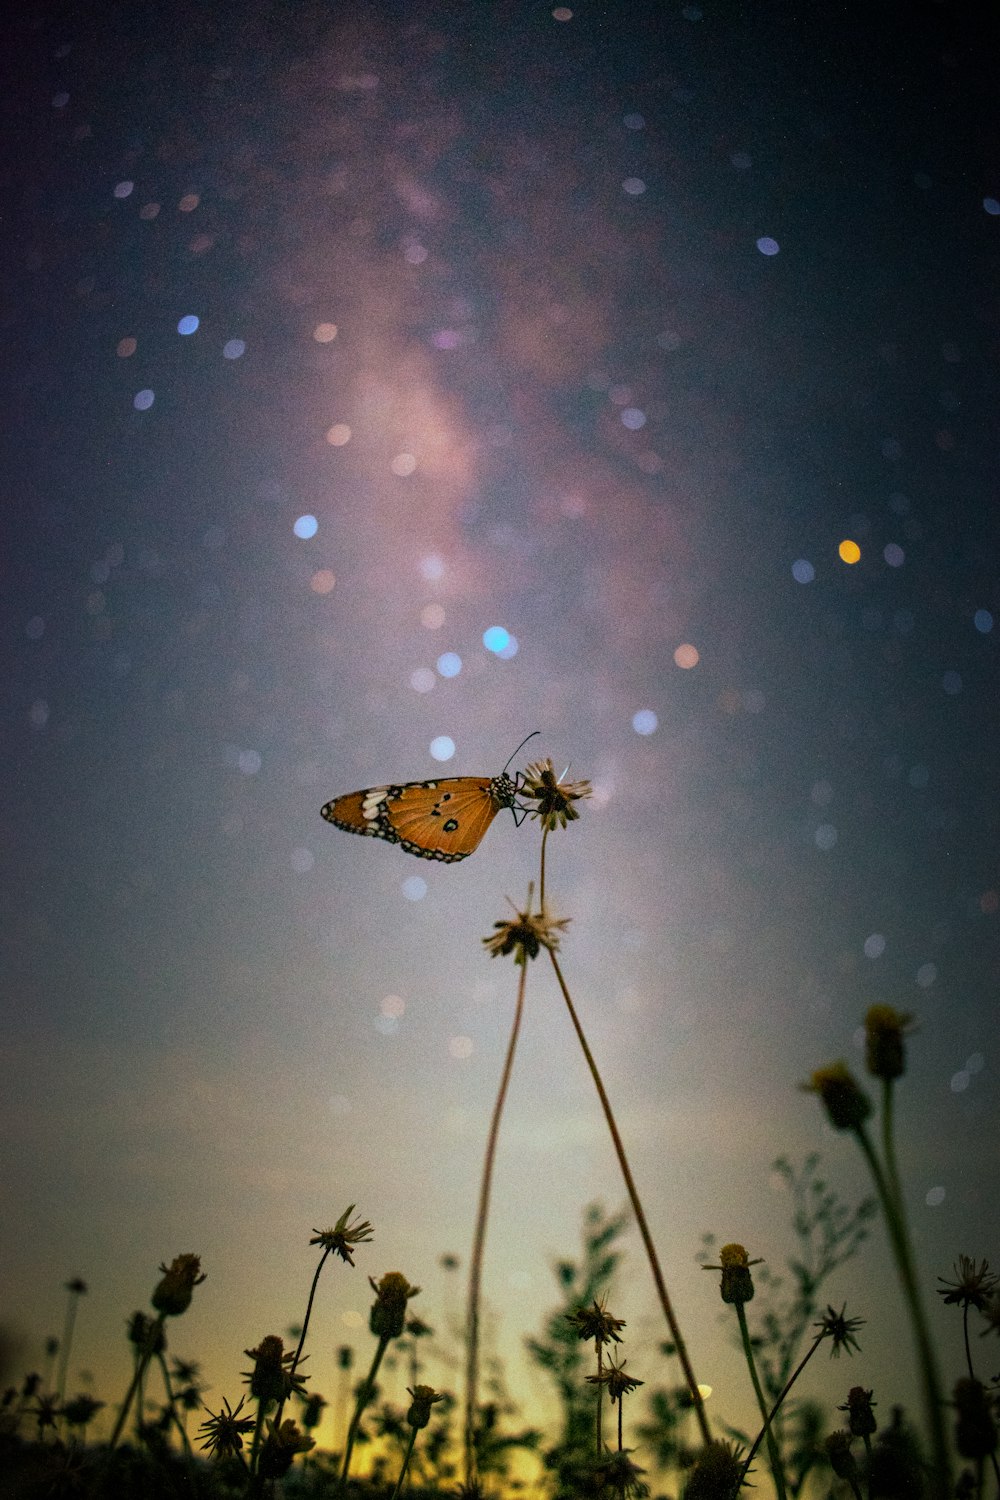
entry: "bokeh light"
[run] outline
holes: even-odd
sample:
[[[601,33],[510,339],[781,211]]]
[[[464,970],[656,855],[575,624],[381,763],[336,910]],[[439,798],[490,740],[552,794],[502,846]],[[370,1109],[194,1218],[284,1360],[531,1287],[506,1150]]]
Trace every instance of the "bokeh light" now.
[[[312,336],[314,340],[319,343],[328,343],[332,341],[337,337],[338,329],[336,324],[328,322],[321,322],[314,328]]]
[[[441,654],[437,659],[436,668],[439,675],[444,678],[454,678],[462,671],[462,661],[460,656],[452,650]]]
[[[843,539],[838,546],[838,554],[842,561],[849,565],[855,564],[860,560],[861,554],[861,550],[857,543],[851,539]]]
[[[815,569],[812,563],[805,559],[801,558],[793,562],[791,570],[794,579],[801,584],[811,583],[815,578]]]
[[[303,514],[297,518],[293,524],[293,532],[299,539],[311,539],[318,533],[318,519],[313,514]]]
[[[673,654],[673,659],[676,665],[683,670],[690,670],[697,666],[700,660],[700,654],[695,646],[689,643],[683,643],[676,648]]]
[[[658,726],[658,718],[655,712],[649,709],[638,710],[633,716],[632,721],[633,730],[638,734],[645,736],[653,734]]]
[[[326,442],[332,446],[338,447],[345,446],[351,439],[351,428],[346,423],[335,423],[326,431]]]
[[[429,749],[433,759],[443,762],[450,760],[455,754],[456,747],[454,742],[449,736],[439,735],[432,740]]]
[[[177,327],[177,332],[183,336],[189,336],[198,330],[200,319],[195,315],[189,314],[182,317],[179,321]]]

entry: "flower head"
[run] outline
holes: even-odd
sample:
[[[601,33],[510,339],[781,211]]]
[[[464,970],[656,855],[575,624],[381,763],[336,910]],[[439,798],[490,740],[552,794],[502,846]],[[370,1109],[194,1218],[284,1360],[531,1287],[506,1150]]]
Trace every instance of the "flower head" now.
[[[228,1400],[224,1399],[225,1411],[218,1414],[210,1414],[208,1419],[200,1425],[199,1432],[206,1434],[201,1440],[201,1446],[218,1459],[233,1456],[243,1448],[243,1434],[250,1432],[254,1426],[253,1417],[240,1417],[245,1398],[241,1397],[235,1410],[230,1407]]]
[[[62,1414],[67,1423],[71,1427],[85,1428],[105,1403],[86,1394],[81,1394],[65,1403],[62,1409]]]
[[[353,1225],[348,1222],[355,1206],[351,1204],[332,1228],[323,1231],[313,1230],[314,1237],[308,1243],[322,1245],[325,1251],[334,1253],[347,1263],[354,1266],[352,1246],[372,1240],[373,1226],[367,1221],[356,1221]]]
[[[857,1083],[844,1063],[838,1062],[813,1072],[809,1083],[802,1086],[805,1091],[817,1093],[821,1099],[832,1125],[837,1129],[858,1129],[872,1112],[871,1102]]]
[[[895,1079],[905,1072],[904,1037],[912,1027],[913,1017],[884,1004],[877,1004],[869,1008],[865,1018],[866,1048],[866,1062],[869,1073],[885,1080]]]
[[[851,1451],[852,1435],[848,1432],[841,1430],[830,1433],[825,1440],[826,1453],[834,1472],[838,1477],[852,1482],[856,1485],[860,1475],[858,1464]]]
[[[200,1270],[200,1256],[188,1253],[175,1257],[168,1267],[162,1263],[160,1269],[163,1275],[152,1296],[151,1301],[154,1308],[165,1316],[177,1316],[183,1313],[190,1304],[194,1287],[207,1278]]]
[[[308,1430],[311,1430],[318,1426],[322,1418],[323,1410],[328,1404],[327,1399],[317,1392],[313,1392],[305,1400],[301,1415],[302,1426]]]
[[[745,1478],[743,1471],[742,1446],[724,1441],[713,1441],[706,1445],[698,1454],[684,1490],[684,1500],[734,1500]]]
[[[406,1422],[413,1430],[418,1430],[428,1425],[433,1405],[445,1399],[444,1394],[427,1385],[417,1384],[414,1388],[406,1387],[412,1398],[406,1417]]]
[[[254,1360],[254,1370],[242,1373],[249,1386],[250,1394],[259,1402],[284,1402],[293,1392],[304,1396],[304,1383],[307,1378],[291,1368],[295,1360],[295,1351],[285,1351],[282,1337],[275,1335],[264,1336],[258,1348],[244,1350],[245,1355]]]
[[[749,1259],[746,1249],[738,1243],[731,1243],[720,1248],[720,1265],[705,1265],[703,1269],[721,1271],[721,1300],[730,1305],[742,1305],[751,1300],[755,1293],[749,1267],[762,1262],[762,1258]]]
[[[611,1315],[606,1309],[606,1298],[602,1297],[599,1301],[595,1299],[591,1307],[581,1307],[574,1312],[566,1315],[568,1321],[574,1325],[579,1339],[592,1340],[599,1346],[610,1342],[621,1343],[617,1330],[626,1327],[626,1322]]]
[[[78,1296],[87,1293],[88,1288],[86,1282],[77,1276],[65,1284],[65,1289],[71,1293]]]
[[[947,1282],[944,1278],[937,1277],[944,1284],[937,1290],[946,1303],[965,1307],[974,1306],[979,1312],[986,1312],[992,1298],[1000,1287],[1000,1277],[991,1271],[985,1258],[981,1263],[961,1254],[952,1269],[956,1279],[954,1283]]]
[[[278,1479],[287,1474],[295,1457],[300,1453],[306,1453],[315,1446],[315,1440],[302,1433],[293,1419],[285,1419],[278,1425],[268,1420],[268,1433],[260,1452],[259,1473],[266,1479]]]
[[[863,1326],[866,1320],[845,1317],[846,1305],[845,1303],[838,1314],[829,1304],[826,1313],[813,1325],[819,1329],[818,1339],[830,1338],[832,1342],[831,1357],[838,1357],[843,1348],[849,1355],[855,1350],[861,1350],[854,1335]]]
[[[572,803],[590,796],[592,791],[590,781],[566,782],[556,777],[551,759],[546,758],[528,766],[523,774],[519,795],[534,806],[529,807],[530,816],[540,820],[545,831],[553,831],[558,827],[566,827],[568,822],[579,818],[579,813]]]
[[[872,1411],[875,1404],[872,1399],[873,1392],[857,1385],[849,1390],[847,1402],[839,1406],[838,1410],[849,1413],[849,1426],[851,1435],[862,1437],[872,1435],[877,1429],[877,1422]]]
[[[482,940],[491,956],[505,956],[511,953],[515,954],[515,964],[525,966],[528,959],[536,958],[542,946],[555,953],[558,949],[561,935],[568,925],[570,918],[555,918],[544,912],[532,913],[530,909],[531,893],[529,889],[529,909],[522,912],[516,910],[514,919],[501,920],[494,924],[494,933]]]
[[[634,1497],[638,1500],[649,1495],[649,1487],[641,1478],[647,1471],[635,1464],[631,1457],[631,1450],[624,1449],[602,1454],[595,1464],[593,1476],[597,1483],[597,1494],[609,1493],[616,1496]]]
[[[369,1324],[371,1332],[377,1337],[388,1339],[400,1337],[404,1333],[407,1301],[418,1294],[421,1288],[410,1285],[404,1274],[397,1272],[388,1272],[377,1282],[369,1276],[369,1283],[377,1295],[371,1309]]]
[[[623,1359],[620,1365],[609,1359],[609,1363],[600,1374],[586,1376],[587,1382],[606,1386],[611,1402],[617,1402],[624,1394],[628,1394],[646,1382],[624,1372],[628,1360]]]

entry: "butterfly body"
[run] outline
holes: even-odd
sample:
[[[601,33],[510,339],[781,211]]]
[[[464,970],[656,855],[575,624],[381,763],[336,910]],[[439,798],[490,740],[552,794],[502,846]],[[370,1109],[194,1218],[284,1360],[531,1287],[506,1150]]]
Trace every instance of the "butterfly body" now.
[[[322,808],[322,816],[344,831],[383,839],[416,856],[447,863],[459,861],[475,851],[497,813],[506,806],[517,812],[517,782],[504,771],[495,777],[452,777],[375,787],[337,797]]]

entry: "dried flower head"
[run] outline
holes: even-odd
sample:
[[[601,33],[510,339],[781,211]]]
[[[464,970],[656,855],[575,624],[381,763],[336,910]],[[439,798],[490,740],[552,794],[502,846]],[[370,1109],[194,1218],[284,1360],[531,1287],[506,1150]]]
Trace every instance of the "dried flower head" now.
[[[812,1073],[810,1082],[801,1086],[805,1090],[819,1095],[832,1125],[837,1129],[858,1129],[872,1113],[872,1104],[843,1062],[837,1062]]]
[[[623,1359],[620,1365],[609,1359],[609,1363],[600,1374],[586,1376],[588,1383],[605,1385],[612,1403],[617,1402],[624,1394],[628,1394],[646,1382],[624,1372],[628,1360]]]
[[[621,1343],[618,1331],[626,1326],[626,1321],[615,1317],[606,1310],[606,1297],[602,1297],[599,1301],[595,1299],[591,1307],[582,1307],[571,1313],[565,1315],[567,1319],[576,1329],[578,1337],[583,1340],[593,1340],[597,1346],[610,1342]]]
[[[536,958],[542,946],[553,952],[558,951],[561,934],[569,924],[569,918],[557,919],[544,912],[531,913],[531,892],[529,888],[528,910],[515,912],[514,919],[501,920],[494,924],[495,933],[482,939],[491,956],[504,956],[515,953],[515,964],[525,966],[528,960]]]
[[[278,1479],[287,1474],[296,1456],[309,1451],[315,1446],[315,1440],[301,1432],[296,1423],[290,1419],[284,1419],[279,1426],[269,1420],[267,1436],[260,1452],[258,1472],[265,1479]]]
[[[309,1243],[322,1245],[325,1251],[334,1253],[347,1263],[354,1266],[352,1246],[372,1240],[374,1227],[367,1221],[356,1221],[353,1225],[348,1222],[355,1206],[351,1204],[331,1229],[320,1231],[314,1229],[312,1238]]]
[[[849,1355],[856,1350],[860,1351],[860,1347],[855,1337],[856,1332],[864,1326],[865,1320],[845,1317],[846,1302],[838,1314],[833,1307],[828,1305],[826,1312],[814,1325],[820,1330],[818,1339],[828,1338],[832,1340],[831,1357],[839,1357],[841,1350],[846,1350]]]
[[[369,1326],[371,1331],[376,1337],[388,1339],[400,1337],[404,1333],[407,1301],[418,1294],[421,1288],[411,1285],[403,1274],[398,1272],[388,1272],[377,1282],[369,1276],[369,1282],[376,1295],[370,1314]]]
[[[592,796],[590,781],[567,782],[556,777],[551,759],[547,758],[529,765],[523,773],[519,796],[530,804],[529,815],[540,820],[545,831],[552,831],[579,817],[578,810],[573,806],[573,802]]]
[[[635,1464],[631,1457],[631,1450],[623,1449],[602,1454],[594,1466],[595,1493],[629,1497],[639,1500],[649,1495],[649,1487],[641,1478],[647,1471]]]
[[[980,1263],[964,1255],[960,1255],[952,1270],[956,1279],[952,1284],[941,1277],[936,1278],[943,1283],[938,1292],[946,1304],[967,1307],[972,1306],[985,1313],[994,1295],[1000,1287],[1000,1277],[991,1271],[988,1263],[985,1259]]]
[[[828,1458],[835,1474],[840,1478],[848,1480],[856,1486],[860,1475],[858,1464],[851,1450],[852,1435],[848,1432],[840,1430],[830,1433],[826,1438],[824,1444]]]
[[[731,1243],[720,1248],[720,1265],[704,1265],[703,1269],[721,1271],[720,1291],[723,1302],[732,1305],[742,1305],[751,1300],[755,1293],[750,1269],[752,1265],[762,1263],[762,1258],[749,1259],[747,1251],[741,1244]]]
[[[913,1016],[883,1004],[878,1004],[869,1008],[865,1020],[866,1046],[866,1062],[869,1073],[886,1081],[902,1076],[905,1070],[904,1037],[912,1028]]]
[[[215,1414],[210,1413],[209,1418],[200,1425],[199,1432],[206,1434],[200,1441],[200,1445],[211,1453],[213,1457],[220,1459],[236,1455],[243,1448],[243,1436],[254,1428],[254,1419],[249,1416],[243,1417],[239,1415],[246,1399],[241,1397],[236,1409],[232,1409],[224,1397],[225,1411]]]
[[[684,1492],[684,1500],[734,1500],[742,1484],[746,1481],[743,1472],[743,1449],[739,1444],[722,1441],[709,1442],[700,1452],[691,1470]]]
[[[413,1399],[406,1415],[406,1422],[413,1430],[418,1430],[428,1425],[433,1405],[445,1399],[444,1394],[427,1385],[417,1384],[413,1388],[407,1387],[408,1392]]]
[[[77,1428],[85,1428],[106,1404],[86,1394],[80,1394],[65,1403],[62,1409],[62,1415],[70,1427]]]
[[[76,1277],[65,1283],[65,1289],[74,1295],[79,1296],[87,1293],[88,1289],[86,1282],[80,1278]]]
[[[328,1404],[327,1399],[317,1392],[313,1392],[307,1397],[303,1406],[301,1416],[301,1421],[304,1428],[311,1431],[321,1423],[323,1411]]]
[[[154,1308],[165,1316],[177,1316],[186,1311],[190,1304],[194,1287],[202,1283],[207,1278],[200,1270],[200,1256],[188,1253],[175,1257],[168,1267],[161,1263],[160,1270],[163,1275],[152,1296],[151,1301]]]
[[[249,1386],[250,1394],[259,1402],[284,1402],[293,1392],[304,1397],[304,1384],[307,1377],[290,1368],[295,1361],[295,1351],[284,1351],[283,1339],[275,1334],[264,1337],[257,1348],[243,1351],[255,1362],[253,1371],[242,1373]]]
[[[877,1429],[877,1422],[872,1411],[875,1404],[872,1399],[873,1392],[859,1386],[850,1388],[846,1402],[837,1408],[849,1414],[849,1427],[851,1435],[861,1437],[873,1435]]]

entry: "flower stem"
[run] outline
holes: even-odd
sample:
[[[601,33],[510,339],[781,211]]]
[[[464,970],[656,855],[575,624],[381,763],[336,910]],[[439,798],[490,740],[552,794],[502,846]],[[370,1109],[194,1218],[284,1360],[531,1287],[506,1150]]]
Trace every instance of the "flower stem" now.
[[[386,1349],[390,1340],[388,1336],[382,1335],[379,1340],[368,1375],[359,1392],[347,1436],[340,1480],[342,1493],[346,1493],[348,1473],[358,1428],[363,1413],[371,1398],[377,1373]]]
[[[786,1500],[785,1478],[779,1451],[756,1367],[743,1302],[739,1301],[734,1304],[738,1318],[743,1348],[764,1426],[768,1450],[769,1461],[779,1500]]]
[[[403,1460],[401,1470],[390,1500],[398,1500],[409,1464],[417,1436],[417,1428],[412,1428],[407,1448]]]
[[[791,1375],[765,1418],[764,1424],[757,1436],[743,1464],[741,1475],[741,1483],[745,1478],[760,1445],[769,1431],[774,1418],[792,1386],[823,1340],[824,1335],[820,1334],[814,1341],[812,1345]]]
[[[109,1449],[114,1449],[119,1441],[133,1401],[145,1373],[146,1368],[152,1355],[153,1346],[158,1342],[165,1315],[160,1313],[148,1332],[146,1346],[137,1357],[133,1376],[114,1427],[109,1443]]]
[[[940,1384],[934,1351],[919,1291],[903,1208],[893,1189],[890,1179],[883,1170],[863,1122],[853,1127],[869,1166],[883,1210],[899,1278],[909,1310],[918,1352],[924,1408],[933,1452],[932,1485],[936,1500],[946,1500],[950,1493],[950,1467]]]
[[[64,1402],[68,1363],[74,1328],[79,1295],[75,1290],[70,1288],[62,1344],[60,1349],[59,1372],[57,1386],[57,1392],[60,1408]]]
[[[694,1375],[684,1341],[672,1307],[644,1211],[627,1159],[608,1096],[572,1001],[555,953],[549,948],[549,956],[601,1102],[632,1207],[649,1262],[661,1307],[671,1333],[690,1393],[703,1442],[707,1445],[711,1439],[701,1393]]]
[[[312,1282],[303,1323],[295,1353],[288,1372],[290,1378],[294,1375],[300,1360],[306,1337],[319,1278],[326,1260],[330,1253],[330,1246],[326,1246],[317,1266]],[[274,1420],[274,1424],[276,1428],[280,1426],[285,1401],[283,1398],[278,1404]]]
[[[526,988],[527,966],[526,962],[522,965],[518,985],[515,1012],[499,1087],[488,1134],[481,1181],[469,1274],[466,1338],[465,1425],[464,1437],[465,1453],[465,1485],[470,1488],[475,1482],[475,1425],[478,1383],[480,1286],[494,1164],[502,1114],[508,1090],[523,1013]]]
[[[549,831],[547,825],[543,830],[541,846],[539,888],[539,911],[544,914],[545,910],[545,881],[546,859],[546,844]]]

